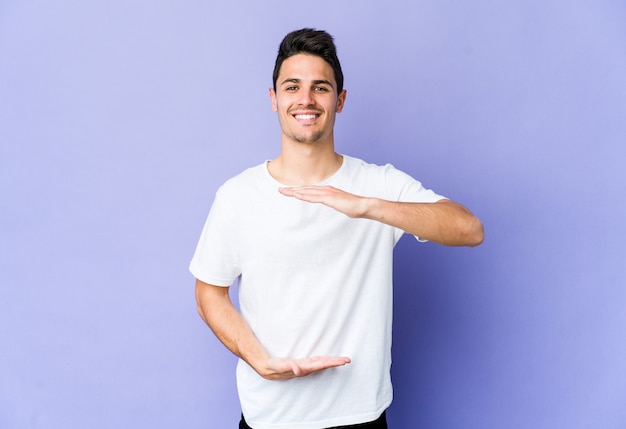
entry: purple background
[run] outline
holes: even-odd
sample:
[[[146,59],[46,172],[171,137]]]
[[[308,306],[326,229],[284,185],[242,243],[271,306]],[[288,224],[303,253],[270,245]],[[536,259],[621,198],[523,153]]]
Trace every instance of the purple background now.
[[[469,206],[486,224],[486,241],[479,249],[447,248],[403,238],[397,248],[393,379],[396,398],[388,414],[392,428],[537,429],[626,428],[626,269],[624,248],[626,129],[626,5],[621,1],[487,1],[286,2],[134,1],[2,1],[0,7],[0,428],[234,428],[240,412],[234,382],[235,358],[220,345],[196,314],[192,277],[186,269],[216,189],[226,178],[279,153],[279,128],[267,95],[277,45],[286,32],[306,25],[325,29],[335,35],[349,90],[346,108],[337,120],[337,150],[376,163],[390,162],[421,180],[425,185]]]

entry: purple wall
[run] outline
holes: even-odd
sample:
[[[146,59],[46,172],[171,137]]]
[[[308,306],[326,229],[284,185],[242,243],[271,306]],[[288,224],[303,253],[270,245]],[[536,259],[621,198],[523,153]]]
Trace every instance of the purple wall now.
[[[217,187],[228,177],[279,152],[278,125],[267,96],[277,44],[288,31],[305,26],[323,28],[335,35],[346,76],[347,106],[338,119],[337,150],[378,163],[391,162],[438,191],[469,206],[486,224],[486,242],[477,249],[452,249],[403,238],[396,251],[396,303],[393,376],[397,395],[388,415],[392,428],[622,429],[626,423],[626,269],[624,248],[626,125],[626,5],[617,1],[393,1],[377,3],[322,1],[312,4],[272,1],[240,6],[235,2],[165,1],[52,2],[7,0],[0,8],[0,428],[234,428],[239,411],[234,382],[234,360],[196,316],[192,279],[186,268]]]

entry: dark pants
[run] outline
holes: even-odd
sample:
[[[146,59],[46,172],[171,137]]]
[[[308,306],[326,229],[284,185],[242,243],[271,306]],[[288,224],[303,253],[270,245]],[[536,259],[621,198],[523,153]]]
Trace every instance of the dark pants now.
[[[352,425],[343,426],[328,428],[326,429],[348,429],[352,428],[367,429],[388,429],[386,418],[386,412],[382,412],[384,413],[376,420],[371,422]],[[239,429],[253,429],[246,422],[242,414],[241,420],[239,424]]]

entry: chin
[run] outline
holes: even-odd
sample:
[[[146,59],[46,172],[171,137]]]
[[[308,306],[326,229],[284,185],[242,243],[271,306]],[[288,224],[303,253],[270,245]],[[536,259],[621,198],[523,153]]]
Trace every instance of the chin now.
[[[294,140],[299,143],[306,143],[310,144],[317,143],[322,140],[323,136],[323,133],[319,132],[312,135],[306,136],[294,136]]]

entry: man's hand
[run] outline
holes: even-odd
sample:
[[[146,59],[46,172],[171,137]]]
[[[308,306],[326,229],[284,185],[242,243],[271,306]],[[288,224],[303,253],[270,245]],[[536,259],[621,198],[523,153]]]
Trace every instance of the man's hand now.
[[[349,217],[356,218],[364,216],[367,208],[367,198],[355,195],[330,186],[303,186],[299,187],[285,187],[279,188],[279,192],[283,195],[296,198],[307,202],[323,204],[343,213]]]
[[[267,368],[261,375],[265,378],[271,380],[285,380],[300,377],[304,377],[323,370],[335,367],[343,366],[351,362],[350,358],[346,357],[339,357],[317,356],[315,357],[300,359],[278,358],[270,358],[267,363]]]

